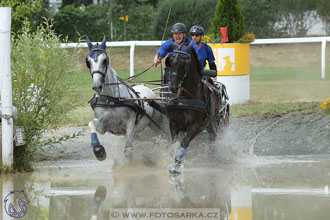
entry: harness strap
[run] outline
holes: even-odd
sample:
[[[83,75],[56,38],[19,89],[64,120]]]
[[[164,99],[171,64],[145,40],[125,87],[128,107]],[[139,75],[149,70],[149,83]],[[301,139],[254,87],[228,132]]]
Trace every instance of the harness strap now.
[[[193,110],[201,112],[205,115],[204,116],[203,120],[205,119],[208,113],[207,106],[208,105],[204,102],[200,100],[193,99],[187,98],[175,98],[171,100],[170,101],[167,106],[167,111],[169,111],[173,109],[182,109]]]
[[[128,107],[137,112],[136,125],[141,120],[143,116],[146,116],[155,126],[161,130],[163,130],[152,118],[149,114],[147,114],[145,110],[138,104],[135,101],[131,100],[127,100],[124,98],[116,97],[101,95],[98,97],[94,94],[93,98],[88,102],[91,106],[93,110],[96,107],[111,107],[109,108],[116,107]],[[138,115],[141,115],[140,119],[138,119]]]

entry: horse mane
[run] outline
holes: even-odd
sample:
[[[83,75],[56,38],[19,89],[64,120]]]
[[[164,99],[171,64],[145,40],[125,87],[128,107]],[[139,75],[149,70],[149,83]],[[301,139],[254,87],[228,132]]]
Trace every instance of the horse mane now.
[[[202,65],[198,58],[198,55],[194,49],[192,47],[191,52],[191,53],[193,57],[193,59],[195,59],[197,67],[197,72],[198,72],[201,77],[203,75],[201,74],[203,67],[202,69]]]

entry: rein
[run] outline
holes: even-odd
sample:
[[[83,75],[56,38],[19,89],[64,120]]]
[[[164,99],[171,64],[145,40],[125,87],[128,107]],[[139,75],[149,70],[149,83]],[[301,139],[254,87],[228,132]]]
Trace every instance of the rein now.
[[[179,88],[180,89],[179,92],[178,92],[176,97],[180,97],[179,96],[181,92],[182,91],[183,91],[187,94],[192,98],[194,99],[201,100],[201,98],[199,97],[194,96],[192,93],[180,85]]]

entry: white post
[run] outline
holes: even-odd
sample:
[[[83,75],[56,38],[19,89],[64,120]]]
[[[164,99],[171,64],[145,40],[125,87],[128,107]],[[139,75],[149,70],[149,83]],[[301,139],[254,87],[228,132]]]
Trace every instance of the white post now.
[[[12,83],[11,79],[10,58],[11,55],[10,50],[10,44],[11,16],[11,7],[0,7],[0,76],[2,85],[1,88],[2,115],[2,159],[3,165],[12,166],[13,162],[13,121],[12,114],[13,116],[12,93]]]
[[[136,42],[132,41],[134,42],[131,42],[130,51],[130,76],[133,76],[134,74],[134,54],[135,46]]]
[[[113,23],[111,20],[110,25],[110,35],[111,37],[110,38],[112,42],[113,40]]]
[[[325,72],[326,56],[326,40],[327,42],[326,38],[323,38],[322,41],[321,56],[321,78],[324,79],[325,79]]]

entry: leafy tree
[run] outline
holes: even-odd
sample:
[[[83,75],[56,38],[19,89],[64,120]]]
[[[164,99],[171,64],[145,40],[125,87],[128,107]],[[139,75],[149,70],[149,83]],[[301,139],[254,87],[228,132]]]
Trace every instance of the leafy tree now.
[[[54,22],[54,27],[57,34],[61,35],[62,39],[66,39],[68,37],[69,41],[77,42],[82,36],[88,35],[92,39],[102,39],[104,34],[108,34],[107,33],[109,29],[108,21],[109,19],[107,15],[108,9],[105,7],[97,5],[90,5],[85,8],[77,7],[72,6],[74,5],[68,5],[62,9],[57,13],[53,16]]]
[[[41,6],[39,10],[40,11],[35,12],[32,14],[35,25],[38,26],[43,23],[45,18],[47,19],[51,17],[51,14],[49,10],[49,0],[41,0]]]
[[[235,42],[241,38],[244,35],[245,31],[243,16],[237,0],[218,0],[218,3],[215,10],[215,17],[211,19],[211,26],[210,31],[216,38],[220,37],[220,27],[227,27],[228,29],[228,34],[229,42]]]
[[[330,7],[330,1],[328,0],[318,0],[316,8],[317,8],[317,12],[321,19],[324,27],[325,32],[329,35],[330,33],[330,13],[329,15]]]
[[[156,39],[161,39],[163,35],[167,19],[171,7],[171,12],[169,18],[167,27],[165,31],[166,34],[165,39],[168,37],[171,37],[171,32],[170,32],[172,25],[178,22],[182,22],[186,25],[188,29],[194,25],[198,24],[204,27],[206,34],[210,26],[209,20],[214,16],[214,9],[217,3],[215,0],[202,0],[204,1],[196,0],[192,0],[188,1],[184,0],[175,0],[167,1],[169,0],[164,0],[159,3],[157,11],[157,17],[155,18],[154,31],[154,35]]]
[[[90,5],[86,7],[76,7],[73,5],[69,5],[63,8],[57,13],[53,15],[55,30],[57,34],[61,35],[64,40],[67,36],[69,41],[76,41],[81,37],[87,35],[93,40],[102,39],[104,34],[110,41],[110,20],[113,24],[114,36],[114,40],[123,39],[123,21],[118,19],[122,16],[119,7],[121,6],[112,1],[112,6],[110,7],[106,5]],[[152,39],[152,25],[154,13],[151,5],[145,5],[137,6],[133,8],[127,12],[129,16],[129,20],[126,24],[127,33],[126,36],[128,40],[143,40]]]
[[[64,7],[69,5],[73,5],[77,7],[81,6],[82,5],[87,6],[91,4],[93,4],[93,0],[62,0],[62,3],[61,8],[65,8]]]
[[[0,7],[11,7],[12,9],[12,21],[11,28],[14,33],[17,33],[18,31],[22,26],[24,21],[27,20],[29,21],[31,25],[35,24],[33,22],[32,13],[37,12],[40,10],[40,5],[42,0],[1,0],[0,3]]]
[[[280,0],[278,3],[279,13],[278,11],[279,18],[278,16],[277,26],[275,26],[275,30],[279,33],[279,37],[299,37],[306,36],[307,30],[315,24],[311,23],[310,20],[316,17],[315,9],[316,7],[316,0]],[[272,0],[275,1],[277,0]]]
[[[277,4],[275,4],[275,1],[269,0],[239,0],[239,4],[241,8],[244,17],[245,29],[246,32],[254,33],[257,38],[269,38],[277,36],[274,30],[275,23],[277,22],[278,14]]]

